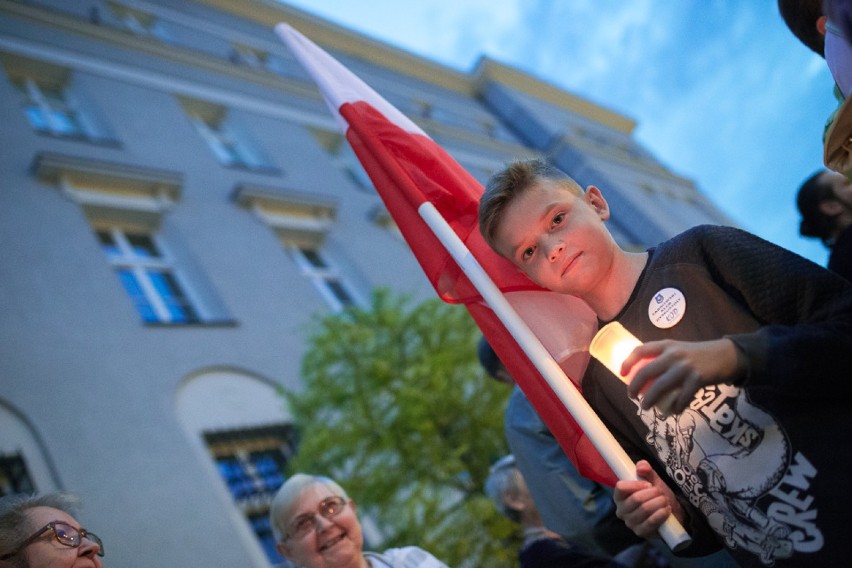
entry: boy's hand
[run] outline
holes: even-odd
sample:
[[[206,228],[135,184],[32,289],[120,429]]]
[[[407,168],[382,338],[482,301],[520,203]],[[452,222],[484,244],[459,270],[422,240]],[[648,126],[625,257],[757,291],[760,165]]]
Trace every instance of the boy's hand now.
[[[623,362],[622,375],[628,375],[634,365],[642,361],[642,366],[638,370],[628,386],[629,396],[636,398],[640,393],[644,394],[641,404],[643,409],[647,409],[661,401],[666,393],[680,391],[668,410],[675,413],[683,411],[693,399],[697,391],[704,386],[726,382],[733,382],[744,374],[745,367],[736,347],[730,339],[723,338],[717,340],[694,342],[667,340],[648,342],[636,348]]]
[[[624,521],[628,528],[642,538],[653,538],[658,537],[658,530],[670,514],[674,513],[678,520],[683,521],[683,513],[672,492],[645,460],[640,460],[636,465],[637,480],[620,480],[616,483],[613,495],[616,506],[616,516]]]

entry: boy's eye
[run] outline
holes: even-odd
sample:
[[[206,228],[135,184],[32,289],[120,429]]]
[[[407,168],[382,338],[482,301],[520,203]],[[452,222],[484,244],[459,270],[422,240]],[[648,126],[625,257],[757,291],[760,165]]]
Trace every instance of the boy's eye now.
[[[528,260],[532,255],[534,251],[534,247],[529,247],[525,249],[524,249],[521,256],[523,260]]]
[[[564,219],[565,213],[561,212],[557,214],[553,217],[552,224],[554,225],[559,225]]]

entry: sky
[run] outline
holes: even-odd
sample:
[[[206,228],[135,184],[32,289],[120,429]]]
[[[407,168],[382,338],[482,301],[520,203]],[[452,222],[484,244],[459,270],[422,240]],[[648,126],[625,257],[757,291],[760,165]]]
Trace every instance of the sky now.
[[[804,46],[788,29],[778,12],[776,0],[562,0],[285,0],[289,4],[402,49],[468,74],[482,55],[521,70],[636,121],[635,139],[671,171],[688,179],[740,227],[825,266],[828,253],[819,241],[799,237],[795,194],[802,181],[823,166],[822,132],[827,118],[834,109],[833,82],[824,59]]]

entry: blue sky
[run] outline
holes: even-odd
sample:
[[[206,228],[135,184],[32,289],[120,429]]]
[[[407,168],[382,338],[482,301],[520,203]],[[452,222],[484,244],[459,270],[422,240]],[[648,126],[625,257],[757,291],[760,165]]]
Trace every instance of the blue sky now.
[[[799,237],[795,193],[801,181],[822,166],[822,131],[827,117],[835,107],[832,91],[833,82],[824,60],[800,43],[781,20],[775,0],[687,0],[670,3],[662,0],[416,0],[288,0],[289,4],[417,54],[467,73],[482,54],[527,72],[637,121],[636,138],[671,170],[691,180],[739,226],[824,265],[828,254],[819,242]]]

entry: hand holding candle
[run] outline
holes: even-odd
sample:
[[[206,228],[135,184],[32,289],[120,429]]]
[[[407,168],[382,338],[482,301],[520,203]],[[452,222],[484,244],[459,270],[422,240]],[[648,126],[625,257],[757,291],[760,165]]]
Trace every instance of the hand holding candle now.
[[[618,322],[614,321],[601,328],[592,340],[590,347],[590,354],[626,384],[630,384],[636,373],[647,361],[635,364],[626,376],[621,374],[622,363],[632,351],[642,343]],[[675,389],[662,397],[657,406],[664,415],[672,414],[672,407],[679,395],[681,389]]]

